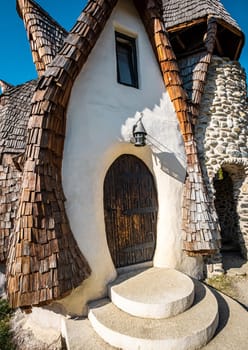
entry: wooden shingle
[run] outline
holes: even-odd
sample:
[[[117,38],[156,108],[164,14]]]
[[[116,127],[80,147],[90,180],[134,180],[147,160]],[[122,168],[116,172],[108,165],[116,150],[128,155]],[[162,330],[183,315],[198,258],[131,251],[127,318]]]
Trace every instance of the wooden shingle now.
[[[49,64],[50,64],[62,45],[66,36],[67,36],[67,31],[59,24],[45,11],[33,0],[17,0],[17,9],[21,18],[23,19],[26,30],[29,38],[33,60],[35,64],[38,75],[41,76],[45,71]]]

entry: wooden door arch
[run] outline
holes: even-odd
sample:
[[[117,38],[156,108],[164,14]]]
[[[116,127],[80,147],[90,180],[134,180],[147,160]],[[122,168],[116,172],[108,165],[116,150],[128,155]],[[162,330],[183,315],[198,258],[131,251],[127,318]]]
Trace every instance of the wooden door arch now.
[[[157,194],[152,174],[144,163],[138,157],[128,154],[124,154],[116,159],[107,172],[104,183],[104,204],[105,224],[107,240],[110,252],[114,263],[116,267],[126,266],[152,260],[154,254],[156,242],[157,214],[158,207],[157,200]]]

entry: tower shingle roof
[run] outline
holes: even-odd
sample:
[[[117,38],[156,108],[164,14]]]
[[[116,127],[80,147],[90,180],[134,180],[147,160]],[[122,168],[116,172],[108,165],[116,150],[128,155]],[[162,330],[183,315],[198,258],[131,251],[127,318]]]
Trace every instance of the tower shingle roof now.
[[[163,0],[163,13],[165,25],[167,29],[185,23],[212,15],[224,21],[237,29],[241,31],[240,27],[227,11],[219,0]]]

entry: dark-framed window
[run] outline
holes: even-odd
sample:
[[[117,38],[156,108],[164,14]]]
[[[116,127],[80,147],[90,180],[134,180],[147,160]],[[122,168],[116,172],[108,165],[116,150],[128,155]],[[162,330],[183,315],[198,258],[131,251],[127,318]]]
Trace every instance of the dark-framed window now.
[[[136,39],[115,31],[116,50],[117,68],[117,79],[119,83],[137,88],[138,88],[138,79],[137,58],[136,43]]]

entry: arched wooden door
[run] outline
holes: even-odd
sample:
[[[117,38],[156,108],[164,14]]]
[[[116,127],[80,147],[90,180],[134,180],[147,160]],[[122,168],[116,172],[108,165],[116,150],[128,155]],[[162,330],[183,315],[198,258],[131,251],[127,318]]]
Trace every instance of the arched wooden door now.
[[[104,185],[104,201],[105,223],[107,239],[110,252],[114,263],[116,267],[126,266],[152,260],[154,253],[156,241],[157,213],[157,195],[152,174],[147,167],[141,160],[134,156],[125,154],[116,159],[108,171],[105,178]]]

